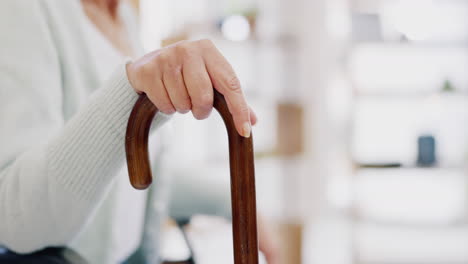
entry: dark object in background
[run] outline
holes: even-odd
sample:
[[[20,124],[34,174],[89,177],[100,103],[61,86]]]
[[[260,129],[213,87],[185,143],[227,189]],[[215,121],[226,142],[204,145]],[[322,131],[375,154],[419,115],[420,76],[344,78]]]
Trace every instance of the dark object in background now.
[[[426,135],[428,136],[420,136],[418,139],[418,157],[417,162],[418,166],[424,167],[428,167],[433,166],[436,164],[436,142],[434,137],[430,135]]]
[[[402,167],[402,164],[397,162],[393,163],[374,163],[358,164],[358,167],[365,169],[363,168],[369,169],[367,168],[375,169],[379,169],[394,168],[398,168]]]
[[[62,248],[49,248],[44,250],[30,254],[24,255],[20,255],[7,250],[0,251],[0,264],[89,264],[75,252],[70,249]]]

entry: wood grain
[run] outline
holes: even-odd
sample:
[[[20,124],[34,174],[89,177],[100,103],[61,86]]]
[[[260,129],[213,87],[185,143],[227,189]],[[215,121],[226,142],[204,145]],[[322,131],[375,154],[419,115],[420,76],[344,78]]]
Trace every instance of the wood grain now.
[[[258,264],[258,250],[257,227],[255,180],[254,158],[252,136],[249,138],[245,138],[239,135],[235,128],[233,120],[223,96],[215,90],[214,97],[214,108],[219,112],[226,126],[229,140],[229,147],[231,182],[232,212],[234,248],[234,264]],[[131,184],[137,189],[146,189],[152,183],[152,178],[148,152],[148,138],[150,126],[153,119],[158,110],[150,101],[146,95],[141,95],[134,107],[130,116],[127,128],[126,143],[126,151],[128,168]]]

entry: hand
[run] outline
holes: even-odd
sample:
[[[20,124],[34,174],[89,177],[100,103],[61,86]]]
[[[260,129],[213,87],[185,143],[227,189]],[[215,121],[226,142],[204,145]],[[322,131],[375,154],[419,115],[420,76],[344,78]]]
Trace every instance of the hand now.
[[[257,219],[259,246],[260,250],[264,255],[268,264],[280,264],[280,251],[278,241],[275,234],[269,224],[262,215],[258,215]]]
[[[134,89],[139,93],[145,93],[160,111],[166,114],[171,114],[175,112],[184,113],[191,111],[194,117],[199,120],[207,118],[213,107],[213,87],[224,95],[238,132],[241,136],[250,137],[251,131],[251,126],[257,122],[256,116],[247,104],[239,81],[232,67],[209,39],[192,42],[180,42],[162,49],[150,53],[127,65],[127,72],[128,78]]]

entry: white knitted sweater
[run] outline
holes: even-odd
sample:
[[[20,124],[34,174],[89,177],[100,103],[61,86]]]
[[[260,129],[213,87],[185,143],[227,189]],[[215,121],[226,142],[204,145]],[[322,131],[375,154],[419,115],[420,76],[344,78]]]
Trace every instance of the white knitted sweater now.
[[[120,65],[112,77],[100,87],[89,46],[81,33],[80,0],[1,0],[0,5],[0,244],[16,252],[27,253],[51,246],[68,245],[83,228],[105,196],[115,177],[124,165],[124,135],[129,114],[137,96],[127,80],[124,65]],[[167,117],[161,115],[156,118],[156,123],[162,123]]]

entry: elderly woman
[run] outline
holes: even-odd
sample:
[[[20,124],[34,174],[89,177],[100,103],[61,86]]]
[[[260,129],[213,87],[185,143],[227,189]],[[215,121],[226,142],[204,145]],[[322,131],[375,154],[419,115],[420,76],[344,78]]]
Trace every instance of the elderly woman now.
[[[157,115],[155,122],[157,127],[167,120],[170,114],[191,112],[196,119],[206,119],[212,109],[214,87],[225,96],[239,133],[248,138],[257,119],[246,103],[238,80],[231,66],[209,40],[181,43],[143,55],[137,40],[135,17],[129,5],[119,0],[4,0],[0,2],[0,137],[0,244],[14,256],[36,252],[38,260],[42,249],[71,245],[91,263],[122,263],[137,247],[141,237],[142,226],[132,227],[127,223],[142,223],[145,196],[130,189],[124,168],[124,134],[130,111],[140,93],[145,93],[162,113]],[[260,232],[261,247],[268,257],[274,252],[265,232]],[[115,236],[104,230],[107,225],[121,232]],[[120,212],[132,212],[127,214],[117,213],[114,204],[119,204]]]

